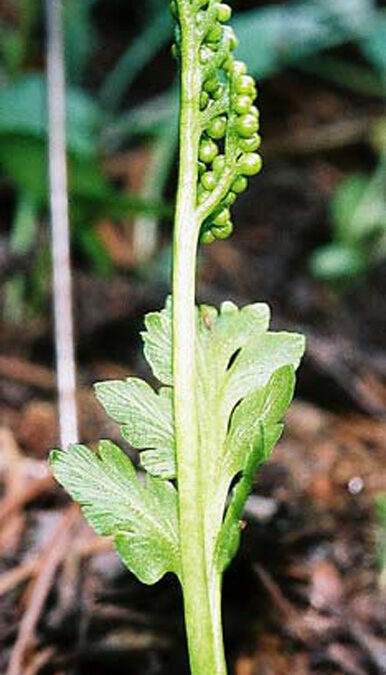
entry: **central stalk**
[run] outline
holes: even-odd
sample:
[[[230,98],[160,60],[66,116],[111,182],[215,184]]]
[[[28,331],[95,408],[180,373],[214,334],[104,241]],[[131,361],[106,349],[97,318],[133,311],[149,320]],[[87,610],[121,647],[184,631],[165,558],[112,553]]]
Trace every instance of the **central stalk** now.
[[[207,563],[205,553],[204,512],[196,399],[195,366],[195,343],[196,329],[195,306],[195,285],[197,245],[200,225],[196,213],[196,202],[198,171],[198,151],[201,131],[200,124],[200,105],[201,79],[199,63],[199,42],[196,29],[195,13],[189,0],[179,0],[179,14],[181,31],[180,148],[179,177],[173,243],[173,275],[172,286],[173,308],[173,355],[174,411],[176,438],[177,472],[179,499],[179,529],[182,565],[182,580],[186,626],[192,675],[226,675],[222,643],[220,596],[218,589],[209,588]]]

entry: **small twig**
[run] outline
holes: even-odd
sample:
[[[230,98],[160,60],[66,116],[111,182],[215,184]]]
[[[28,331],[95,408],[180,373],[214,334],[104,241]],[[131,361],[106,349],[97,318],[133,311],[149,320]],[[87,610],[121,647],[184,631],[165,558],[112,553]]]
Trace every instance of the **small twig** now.
[[[294,616],[295,612],[294,608],[284,596],[280,588],[273,578],[261,564],[255,564],[254,569],[262,584],[271,598],[282,613],[283,615],[291,618]]]
[[[19,585],[35,576],[39,569],[42,563],[42,557],[40,556],[29,560],[5,572],[0,575],[0,597],[11,591]],[[67,560],[74,558],[84,559],[89,558],[95,555],[106,553],[113,550],[112,538],[103,538],[94,536],[89,539],[79,541],[79,543],[75,542],[71,550],[70,556]]]
[[[28,668],[25,670],[24,675],[37,675],[46,664],[50,661],[55,653],[54,649],[50,647],[47,647],[36,654]]]
[[[7,571],[0,575],[0,597],[12,590],[20,584],[34,576],[39,567],[39,559],[33,558]]]
[[[351,634],[360,646],[365,650],[366,654],[370,657],[372,664],[378,668],[380,673],[384,673],[386,668],[386,647],[384,642],[381,638],[371,635],[362,624],[351,617],[347,617],[347,625]]]
[[[274,579],[262,565],[256,564],[254,569],[262,584],[273,602],[277,607],[289,626],[291,631],[295,637],[301,640],[306,639],[306,627],[302,621],[300,620],[295,608],[293,606],[284,596],[279,586]]]
[[[0,452],[3,456],[5,464],[4,500],[11,501],[17,499],[23,494],[25,482],[22,467],[22,456],[20,450],[12,433],[7,427],[0,428]],[[4,523],[0,533],[0,551],[6,550],[9,552],[16,549],[24,526],[24,514],[19,511],[13,513],[11,518]]]
[[[4,530],[10,532],[9,528],[12,521],[19,524],[15,528],[14,532],[18,531],[23,521],[23,515],[20,511],[24,506],[52,488],[54,484],[51,475],[47,474],[34,480],[29,477],[23,475],[21,464],[23,460],[21,453],[11,432],[6,428],[0,428],[0,453],[5,459],[5,492],[0,504],[0,528],[3,528],[2,537],[4,537]],[[12,518],[16,515],[16,519]]]
[[[331,150],[339,147],[343,147],[368,139],[372,128],[380,118],[379,116],[371,116],[354,119],[341,120],[325,125],[307,129],[300,129],[290,134],[287,133],[274,139],[265,141],[264,146],[264,152],[267,154],[294,154],[302,153],[306,154],[311,153]]]
[[[49,475],[45,476],[45,477],[37,479],[24,488],[23,494],[19,494],[17,497],[13,497],[4,500],[0,507],[0,524],[12,514],[16,510],[21,508],[41,495],[47,492],[54,487],[54,479]]]
[[[0,356],[0,377],[2,377],[22,382],[31,386],[50,391],[55,387],[55,376],[52,370],[40,365],[32,363],[19,357],[11,356]]]
[[[17,638],[13,648],[6,675],[22,675],[25,671],[25,658],[28,650],[33,644],[35,629],[53,582],[57,568],[62,561],[68,550],[69,542],[74,525],[78,518],[79,511],[77,506],[73,505],[66,510],[44,552],[40,569],[32,585],[28,606],[21,620]]]
[[[53,277],[56,361],[59,404],[59,418],[61,445],[65,448],[71,443],[76,443],[78,439],[78,429],[76,399],[76,372],[74,350],[72,307],[72,289],[70,259],[70,234],[68,210],[65,115],[65,76],[61,9],[62,5],[61,0],[46,0],[47,28],[47,79],[49,130],[49,161],[51,218],[53,261]]]

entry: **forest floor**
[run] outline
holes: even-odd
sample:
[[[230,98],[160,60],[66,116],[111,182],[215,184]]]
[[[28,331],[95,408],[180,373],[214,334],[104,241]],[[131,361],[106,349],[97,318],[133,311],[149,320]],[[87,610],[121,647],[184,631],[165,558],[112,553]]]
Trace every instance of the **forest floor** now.
[[[378,112],[372,99],[358,98],[291,70],[265,84],[265,171],[235,208],[235,236],[200,252],[198,299],[215,305],[227,298],[242,304],[258,300],[271,304],[274,327],[303,331],[307,337],[308,351],[299,372],[296,399],[287,417],[286,431],[275,453],[259,475],[245,514],[245,529],[240,553],[225,577],[224,606],[226,644],[233,675],[386,675],[386,578],[381,579],[376,543],[386,539],[385,524],[377,519],[376,500],[386,496],[386,295],[384,266],[343,290],[316,281],[309,272],[309,255],[330,237],[327,203],[345,172],[371,169],[373,158],[361,135],[361,120]],[[96,537],[47,472],[47,452],[58,440],[52,329],[47,313],[20,326],[3,325],[0,340],[0,672],[9,675],[176,675],[187,675],[181,596],[174,578],[166,578],[153,587],[143,587],[121,566],[109,540]],[[77,262],[74,269],[81,439],[91,444],[103,436],[119,441],[118,427],[107,419],[92,396],[94,381],[136,374],[150,377],[141,354],[140,333],[145,312],[162,306],[168,292],[167,271],[171,227],[163,229],[161,255],[143,271],[135,269],[129,228],[105,221],[97,226],[119,272],[109,280],[90,275],[86,265]],[[131,172],[147,155],[141,147],[114,158],[123,178],[138,182]],[[337,124],[343,134],[334,148],[328,140]]]
[[[386,493],[385,359],[377,332],[372,344],[367,341],[371,331],[362,314],[375,326],[383,320],[377,298],[381,291],[376,277],[343,298],[312,281],[297,261],[305,259],[304,242],[321,210],[304,187],[304,177],[279,161],[239,208],[240,232],[231,240],[206,249],[201,259],[199,298],[215,303],[228,296],[241,303],[264,298],[273,306],[274,325],[300,329],[308,335],[308,352],[299,374],[298,396],[288,415],[285,435],[269,463],[261,471],[245,516],[246,525],[241,552],[225,579],[224,608],[227,644],[235,675],[269,675],[318,673],[377,674],[386,673],[386,605],[376,555],[376,541],[380,534],[375,508],[376,498]],[[55,384],[49,323],[43,320],[20,329],[4,327],[0,363],[0,485],[0,671],[12,675],[53,674],[111,675],[126,670],[137,675],[186,674],[181,598],[173,580],[168,578],[152,588],[143,587],[125,571],[110,547],[112,542],[95,537],[48,474],[46,453],[57,441]],[[140,352],[139,332],[144,311],[161,306],[168,288],[143,282],[124,272],[108,282],[75,270],[80,388],[78,392],[81,438],[93,443],[102,436],[118,440],[118,431],[92,398],[93,381],[147,373]],[[263,203],[257,223],[252,220],[254,198]]]

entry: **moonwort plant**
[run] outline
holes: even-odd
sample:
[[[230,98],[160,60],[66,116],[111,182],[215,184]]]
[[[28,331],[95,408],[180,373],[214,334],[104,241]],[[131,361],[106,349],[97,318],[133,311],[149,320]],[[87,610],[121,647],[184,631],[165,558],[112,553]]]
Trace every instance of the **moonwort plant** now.
[[[259,146],[259,115],[254,103],[258,91],[244,64],[233,57],[238,40],[227,23],[231,15],[231,7],[216,0],[171,0],[170,7],[176,22],[176,40],[173,50],[180,62],[180,158],[173,247],[172,295],[163,310],[146,315],[143,336],[145,356],[161,385],[157,391],[138,378],[96,384],[96,396],[111,417],[120,424],[123,438],[140,451],[140,462],[147,476],[144,481],[124,452],[110,441],[101,440],[97,454],[81,444],[51,454],[51,464],[55,477],[81,505],[85,516],[99,534],[113,536],[116,550],[129,569],[144,583],[153,584],[169,571],[178,576],[183,592],[191,675],[226,675],[221,616],[221,586],[223,573],[238,550],[240,538],[240,520],[257,468],[268,458],[283,430],[281,421],[294,393],[294,372],[305,349],[302,335],[269,331],[269,308],[260,302],[239,308],[231,302],[224,302],[219,309],[205,305],[195,306],[196,251],[199,241],[208,243],[229,236],[232,230],[230,207],[247,186],[247,179],[261,169]]]

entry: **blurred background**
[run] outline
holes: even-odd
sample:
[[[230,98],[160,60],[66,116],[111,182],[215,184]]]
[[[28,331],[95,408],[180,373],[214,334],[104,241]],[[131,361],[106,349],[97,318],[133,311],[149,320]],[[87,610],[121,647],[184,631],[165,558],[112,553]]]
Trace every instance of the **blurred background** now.
[[[199,249],[198,299],[207,303],[267,301],[272,307],[275,328],[299,329],[308,336],[308,352],[298,376],[297,398],[288,416],[285,435],[271,461],[262,469],[248,505],[242,550],[225,579],[224,613],[227,648],[233,675],[386,674],[386,3],[373,0],[233,0],[234,26],[239,39],[238,53],[259,80],[264,170],[235,205],[235,235],[230,239]],[[58,443],[51,286],[51,262],[48,208],[44,6],[36,0],[0,0],[0,672],[10,675],[168,675],[187,675],[180,592],[170,577],[152,587],[143,587],[119,562],[108,541],[96,538],[80,517],[74,519],[66,495],[51,481],[46,462],[48,450]],[[170,55],[172,28],[166,0],[67,0],[63,3],[67,78],[67,130],[80,433],[82,441],[93,443],[102,436],[119,440],[118,427],[108,420],[93,398],[92,382],[135,374],[151,378],[140,349],[144,312],[161,307],[169,290],[173,201],[176,179],[177,119],[176,64]]]

